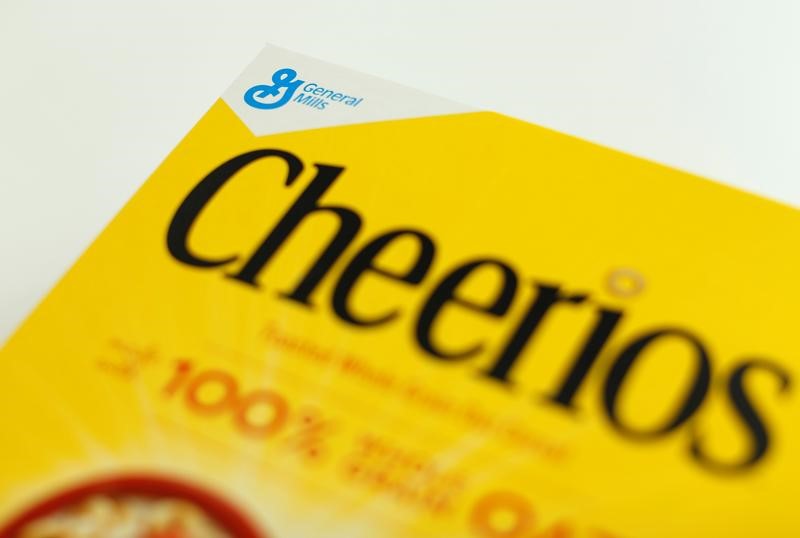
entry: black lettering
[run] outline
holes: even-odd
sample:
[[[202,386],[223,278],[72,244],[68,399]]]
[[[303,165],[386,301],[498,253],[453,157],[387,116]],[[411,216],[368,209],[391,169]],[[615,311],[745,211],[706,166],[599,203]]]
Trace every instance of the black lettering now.
[[[266,265],[292,233],[305,218],[314,213],[326,213],[335,215],[339,220],[339,226],[333,238],[303,278],[291,292],[281,292],[281,296],[311,307],[309,296],[359,231],[362,219],[352,210],[344,207],[319,205],[319,200],[338,177],[344,169],[336,166],[316,164],[317,175],[240,270],[229,277],[258,288],[256,279]]]
[[[601,309],[594,328],[586,340],[581,350],[573,361],[572,367],[555,394],[547,396],[547,399],[568,409],[575,411],[573,400],[576,394],[612,333],[623,316],[621,311]]]
[[[751,467],[764,457],[770,446],[770,436],[765,423],[754,406],[746,391],[745,384],[745,379],[749,372],[759,370],[770,373],[777,379],[779,392],[784,393],[790,389],[790,377],[788,372],[775,363],[763,360],[753,360],[742,364],[736,367],[730,376],[727,387],[731,402],[752,438],[752,447],[748,455],[739,462],[721,462],[706,453],[702,446],[702,438],[699,434],[695,433],[690,447],[690,451],[694,459],[710,470],[722,473],[739,471]]]
[[[710,386],[711,368],[708,352],[698,338],[684,330],[667,328],[650,332],[634,341],[619,354],[606,379],[604,394],[605,409],[608,417],[616,429],[629,437],[643,439],[660,437],[676,429],[693,415],[702,403]],[[617,407],[618,395],[625,379],[631,368],[647,347],[658,340],[667,337],[681,338],[694,348],[697,365],[694,382],[687,393],[685,400],[673,417],[664,424],[645,430],[632,428],[621,421]]]
[[[568,295],[562,294],[558,287],[536,284],[537,291],[535,299],[518,325],[508,343],[499,355],[491,368],[484,373],[489,377],[510,385],[508,376],[521,353],[551,308],[558,303],[579,304],[587,298],[586,294]]]
[[[501,317],[508,311],[516,291],[518,279],[515,272],[503,262],[491,259],[478,259],[458,267],[445,276],[433,291],[422,308],[416,326],[416,334],[417,340],[421,347],[431,355],[439,359],[461,359],[477,354],[483,347],[483,343],[478,343],[457,351],[446,351],[433,342],[432,333],[434,322],[445,305],[450,304],[456,304],[471,310],[496,317]],[[481,304],[457,296],[457,290],[459,286],[473,271],[485,267],[491,267],[499,270],[503,279],[502,287],[493,299],[487,304]]]
[[[274,149],[266,149],[252,151],[232,158],[219,166],[211,172],[196,185],[183,201],[177,210],[168,228],[167,239],[168,250],[175,259],[183,263],[197,267],[211,268],[226,265],[238,259],[237,255],[216,259],[203,258],[189,250],[188,243],[189,234],[198,217],[214,196],[238,171],[255,161],[263,158],[276,157],[284,160],[288,167],[285,183],[288,187],[294,182],[303,170],[303,164],[297,157],[290,153]]]
[[[371,241],[354,257],[343,271],[333,293],[332,303],[335,313],[343,320],[354,325],[367,326],[373,326],[388,322],[398,316],[399,310],[395,309],[380,315],[375,315],[369,318],[354,314],[348,304],[348,299],[352,290],[362,275],[368,272],[378,274],[397,281],[409,284],[419,284],[427,273],[433,261],[435,250],[433,242],[428,236],[421,232],[408,229],[402,229],[389,232],[379,236]],[[403,237],[412,237],[416,239],[419,245],[419,252],[416,259],[408,270],[399,272],[388,270],[374,265],[375,258],[388,246],[397,239]]]

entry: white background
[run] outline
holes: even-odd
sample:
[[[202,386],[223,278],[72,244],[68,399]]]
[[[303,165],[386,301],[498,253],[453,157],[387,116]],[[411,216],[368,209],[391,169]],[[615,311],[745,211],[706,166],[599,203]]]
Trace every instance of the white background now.
[[[698,173],[800,206],[800,2],[793,0],[692,0],[364,1],[342,0],[180,2],[156,1],[42,1],[0,0],[0,339],[8,335],[224,89],[267,41],[483,108],[493,109]]]

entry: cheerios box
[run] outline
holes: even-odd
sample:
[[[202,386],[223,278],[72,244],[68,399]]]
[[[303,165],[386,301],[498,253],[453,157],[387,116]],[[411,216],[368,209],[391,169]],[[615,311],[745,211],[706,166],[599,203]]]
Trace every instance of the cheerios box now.
[[[800,494],[798,403],[793,387],[800,362],[797,329],[800,217],[796,210],[726,186],[496,113],[479,110],[269,46],[205,114],[0,352],[2,427],[0,450],[0,538],[361,537],[566,538],[799,536],[800,526],[791,502]]]

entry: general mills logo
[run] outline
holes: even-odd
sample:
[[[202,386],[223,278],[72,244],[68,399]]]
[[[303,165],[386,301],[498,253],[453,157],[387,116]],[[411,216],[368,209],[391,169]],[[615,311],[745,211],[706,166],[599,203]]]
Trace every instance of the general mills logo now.
[[[290,68],[284,68],[276,71],[272,76],[272,84],[261,84],[253,86],[246,91],[244,95],[244,101],[252,107],[262,109],[273,109],[278,108],[288,103],[296,91],[305,81],[297,79],[297,75],[296,71]]]
[[[268,110],[282,107],[291,101],[295,104],[304,106],[317,111],[325,110],[331,107],[357,107],[363,102],[364,98],[346,91],[331,88],[330,86],[313,81],[308,82],[297,78],[297,72],[290,68],[282,68],[274,72],[272,76],[272,84],[258,84],[251,87],[245,92],[243,98],[246,104],[257,109]],[[302,86],[302,91],[298,91]]]

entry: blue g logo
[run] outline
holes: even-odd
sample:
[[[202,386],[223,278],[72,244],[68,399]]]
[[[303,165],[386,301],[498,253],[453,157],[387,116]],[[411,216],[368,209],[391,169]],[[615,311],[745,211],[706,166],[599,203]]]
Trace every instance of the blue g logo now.
[[[276,71],[272,76],[272,85],[262,84],[256,85],[248,89],[244,95],[244,101],[252,107],[262,109],[274,109],[285,105],[292,97],[297,88],[305,82],[304,80],[296,80],[297,74],[295,70],[288,68],[284,68]],[[268,98],[278,96],[283,90],[283,94],[276,101]]]

